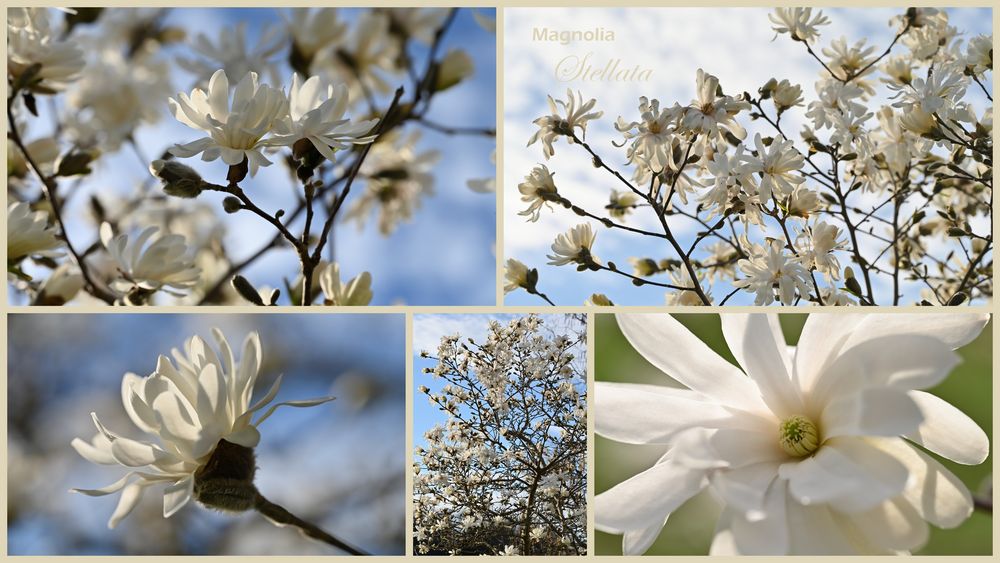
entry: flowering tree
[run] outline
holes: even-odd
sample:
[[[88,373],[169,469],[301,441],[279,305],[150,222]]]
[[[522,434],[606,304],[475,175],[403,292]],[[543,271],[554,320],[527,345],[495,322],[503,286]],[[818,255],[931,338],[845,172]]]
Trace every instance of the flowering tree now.
[[[558,189],[556,171],[540,163],[518,185],[528,221],[537,221],[544,209],[564,208],[588,221],[555,238],[548,264],[620,276],[636,286],[664,287],[669,305],[725,304],[742,290],[752,295],[752,304],[894,305],[919,291],[921,305],[953,305],[992,297],[992,35],[963,38],[942,10],[913,7],[890,21],[894,37],[884,49],[840,38],[821,49],[816,46],[828,17],[810,8],[778,8],[769,16],[774,30],[818,64],[819,77],[809,101],[800,85],[772,77],[755,92],[729,93],[715,76],[698,69],[693,101],[671,105],[654,98],[640,97],[637,116],[620,115],[614,125],[623,138],[610,144],[623,152],[627,168],[616,168],[617,155],[586,136],[587,124],[604,116],[596,102],[568,89],[565,100],[549,97],[549,113],[533,121],[538,128],[527,144],[538,144],[546,161],[553,161],[560,140],[593,159],[595,183],[603,176],[613,186],[604,210],[587,209],[575,202],[573,193]],[[663,255],[630,257],[631,271],[597,256],[595,226],[663,242]],[[513,258],[507,261],[505,291],[523,289],[551,303],[536,270]],[[651,230],[628,223],[637,214],[651,214],[657,227]],[[789,114],[802,113],[807,125],[798,133],[788,130]],[[725,295],[713,293],[712,283],[722,281],[734,288]],[[610,298],[597,293],[587,303],[612,305]],[[684,241],[677,233],[693,225],[698,233]],[[973,107],[975,99],[987,101],[985,109]]]
[[[674,317],[664,314],[618,314],[617,324],[633,349],[681,387],[598,381],[594,393],[595,432],[620,443],[660,447],[664,453],[653,465],[598,494],[593,502],[596,529],[621,536],[623,554],[642,554],[650,548],[673,513],[704,490],[722,505],[711,544],[712,555],[889,555],[920,549],[928,541],[930,526],[947,529],[962,525],[976,509],[993,510],[989,498],[975,499],[964,482],[941,462],[972,466],[982,464],[990,456],[990,438],[974,419],[938,395],[936,389],[963,359],[955,352],[978,338],[990,320],[989,314],[879,315],[809,314],[795,346],[789,346],[777,315],[721,314],[721,331],[736,366]]]
[[[566,317],[573,325],[563,334],[544,333],[539,317],[529,316],[516,319],[505,326],[492,321],[485,342],[479,344],[456,335],[443,338],[435,356],[423,351],[421,356],[435,360],[437,365],[424,371],[447,382],[438,392],[421,385],[420,390],[448,416],[447,422],[425,432],[426,446],[417,448],[415,467],[415,552],[423,554],[586,554],[586,407],[584,350],[585,339],[583,316]]]
[[[371,9],[350,20],[335,8],[284,11],[285,25],[266,29],[256,43],[248,42],[245,23],[220,29],[217,37],[198,36],[175,58],[185,31],[167,23],[167,9],[78,9],[55,18],[49,9],[13,8],[8,11],[9,147],[8,272],[15,291],[34,304],[60,305],[76,298],[112,304],[155,304],[171,297],[183,304],[216,304],[242,300],[257,305],[277,305],[281,291],[257,286],[240,273],[276,248],[292,252],[299,266],[286,279],[285,295],[291,304],[367,305],[373,297],[369,272],[343,276],[331,250],[336,225],[350,220],[362,226],[376,216],[380,233],[387,236],[412,217],[434,187],[434,165],[441,153],[418,144],[423,129],[449,135],[494,136],[494,128],[436,123],[427,116],[438,94],[459,85],[473,73],[472,58],[460,49],[443,52],[442,41],[455,21],[457,9]],[[67,202],[87,184],[92,172],[125,150],[134,152],[152,175],[132,195],[115,202],[99,191],[88,204],[95,235],[85,239],[68,227]],[[274,235],[257,251],[225,249],[220,212],[253,215]],[[191,129],[156,160],[147,156],[136,135],[140,129],[159,122],[168,108],[174,119]],[[277,162],[288,168],[288,201],[277,208],[251,182],[260,170]],[[173,94],[173,70],[195,77],[190,93]],[[469,189],[492,193],[493,179],[470,179]],[[218,164],[196,170],[181,161],[195,157]],[[482,26],[491,30],[492,21],[476,13]],[[51,133],[38,122],[53,120]],[[281,56],[289,71],[278,70]]]

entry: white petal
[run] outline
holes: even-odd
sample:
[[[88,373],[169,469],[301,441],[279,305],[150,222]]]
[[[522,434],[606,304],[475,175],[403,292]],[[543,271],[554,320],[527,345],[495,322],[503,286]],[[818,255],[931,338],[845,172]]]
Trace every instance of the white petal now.
[[[141,467],[168,460],[174,457],[157,446],[151,443],[119,437],[111,443],[111,451],[117,461],[123,465],[130,467]]]
[[[759,411],[766,409],[760,399],[760,393],[752,381],[735,366],[726,361],[673,317],[666,314],[617,314],[616,318],[623,333],[638,353],[663,372],[691,389],[724,404],[750,411]]]
[[[852,513],[868,510],[888,499],[898,495],[905,489],[909,476],[907,468],[894,457],[860,439],[843,437],[826,441],[815,456],[796,462],[785,463],[779,470],[779,474],[789,480],[789,491],[795,499],[805,505],[830,504],[839,511]]]
[[[827,506],[804,506],[795,501],[792,496],[788,494],[786,506],[787,519],[789,526],[790,549],[788,554],[795,555],[851,555],[858,554],[858,547],[846,534]]]
[[[623,534],[622,547],[623,555],[640,555],[644,554],[660,535],[665,524],[665,521],[639,530],[631,530],[627,531]]]
[[[928,525],[921,517],[914,507],[902,498],[896,498],[888,501],[867,512],[852,515],[852,520],[860,534],[865,537],[867,541],[884,549],[896,551],[917,549],[926,543],[929,533]]]
[[[594,413],[596,433],[611,440],[635,444],[666,444],[677,431],[696,426],[714,427],[734,418],[732,414],[717,404],[704,401],[694,391],[660,386],[597,382],[594,397],[595,402]]]
[[[924,421],[916,432],[905,434],[905,437],[935,453],[958,463],[969,465],[981,464],[989,454],[989,440],[985,432],[969,417],[955,407],[937,396],[921,391],[910,391],[909,395],[922,413]]]
[[[123,489],[135,474],[134,472],[129,472],[116,482],[101,488],[95,489],[82,489],[76,488],[70,490],[73,492],[80,493],[89,496],[99,497],[115,493]]]
[[[880,387],[864,389],[852,395],[842,395],[829,402],[821,416],[824,439],[839,436],[897,436],[916,430],[924,419],[916,403],[904,390]]]
[[[776,425],[765,433],[758,429],[745,430],[741,429],[690,429],[679,434],[675,441],[675,458],[677,462],[689,467],[704,468],[733,468],[765,462],[786,460],[788,456],[780,447]]]
[[[306,400],[288,401],[278,403],[273,405],[253,423],[253,426],[258,426],[268,418],[281,406],[288,406],[300,408],[303,408],[315,406],[335,400],[337,397],[330,396],[328,397],[324,397]]]
[[[858,326],[846,344],[845,349],[863,341],[889,335],[909,335],[922,336],[938,340],[953,350],[962,347],[978,337],[990,319],[989,314],[945,313],[947,314],[869,314]]]
[[[764,504],[765,496],[772,482],[777,478],[779,462],[772,461],[754,464],[728,470],[718,471],[712,479],[712,484],[715,491],[728,507],[749,520],[757,520],[764,517]]]
[[[959,361],[959,357],[945,343],[925,336],[885,336],[863,342],[840,355],[819,377],[810,398],[822,405],[836,395],[854,393],[858,388],[888,386],[906,390],[932,387],[944,379]]]
[[[93,463],[104,465],[116,465],[118,464],[111,452],[111,443],[103,433],[97,433],[90,443],[78,438],[73,438],[71,445],[83,458]]]
[[[763,400],[774,413],[783,418],[804,412],[804,408],[802,398],[791,377],[791,368],[789,359],[786,353],[786,344],[777,316],[773,314],[721,314],[722,328],[727,344],[737,361],[755,382],[760,390]]]
[[[717,528],[710,552],[713,555],[783,555],[787,553],[789,542],[788,524],[785,512],[786,500],[786,482],[776,479],[766,491],[764,518],[751,520],[729,507],[725,510],[725,518],[720,517],[720,523]]]
[[[664,522],[668,515],[701,490],[705,484],[704,471],[693,470],[677,465],[668,459],[628,479],[595,497],[594,504],[595,527],[602,531],[619,534],[632,530],[642,530]]]
[[[966,520],[971,514],[974,508],[970,492],[958,478],[938,462],[901,439],[882,439],[871,439],[874,445],[892,455],[906,467],[912,477],[903,494],[923,518],[933,525],[943,528],[954,528]]]
[[[248,426],[238,431],[230,434],[224,437],[224,439],[232,443],[246,447],[253,448],[257,446],[260,440],[260,432],[253,426]]]
[[[192,496],[194,479],[193,477],[187,477],[167,487],[164,492],[164,499],[163,514],[165,518],[169,518],[189,502]]]
[[[108,527],[112,529],[133,510],[140,500],[146,485],[141,480],[128,485],[123,489],[115,510],[108,522]]]

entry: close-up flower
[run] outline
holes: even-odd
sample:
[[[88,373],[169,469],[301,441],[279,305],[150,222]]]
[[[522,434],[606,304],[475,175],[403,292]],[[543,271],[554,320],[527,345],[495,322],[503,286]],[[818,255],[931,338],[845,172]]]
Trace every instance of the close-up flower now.
[[[343,85],[328,85],[324,91],[319,77],[313,76],[304,81],[297,72],[293,76],[288,94],[289,114],[275,123],[270,144],[291,145],[300,140],[308,140],[314,148],[330,161],[336,161],[335,151],[348,149],[355,145],[371,143],[376,136],[370,134],[378,120],[368,120],[353,122],[345,114],[349,106],[348,89]]]
[[[147,227],[131,240],[127,233],[115,234],[111,225],[105,222],[100,229],[101,242],[113,260],[120,276],[112,282],[112,289],[124,295],[129,294],[136,290],[146,293],[162,290],[169,293],[180,293],[189,289],[198,282],[200,271],[189,252],[185,237],[177,234],[161,233],[159,228],[154,226]]]
[[[26,202],[17,202],[9,204],[7,214],[7,256],[8,264],[28,256],[43,256],[54,257],[63,255],[59,248],[64,246],[63,241],[58,238],[58,232],[55,227],[49,225],[49,215],[43,211],[33,211],[30,204]]]
[[[8,21],[7,75],[14,80],[14,85],[19,80],[28,80],[24,86],[41,93],[50,94],[64,90],[81,76],[85,62],[83,50],[75,41],[62,39],[57,35],[60,30],[52,28],[45,9],[32,8],[28,9],[11,8],[11,10],[24,10],[21,25],[17,24],[18,18]],[[25,76],[30,71],[31,76]]]
[[[262,361],[260,337],[252,332],[245,340],[238,361],[221,330],[212,329],[217,350],[213,350],[202,338],[195,336],[187,340],[183,350],[174,354],[176,365],[165,356],[160,356],[155,370],[145,378],[129,372],[122,380],[122,396],[126,412],[137,428],[155,437],[157,442],[130,439],[105,428],[95,412],[92,417],[98,432],[89,442],[76,437],[72,444],[79,454],[91,462],[103,465],[118,465],[133,469],[114,484],[98,489],[75,489],[81,493],[96,497],[121,492],[119,503],[107,525],[112,528],[130,513],[149,486],[164,485],[163,517],[169,518],[193,499],[211,507],[234,511],[249,508],[255,502],[252,492],[241,498],[236,480],[242,464],[253,464],[252,457],[247,460],[229,458],[245,455],[240,448],[252,450],[260,441],[259,426],[281,406],[308,407],[331,401],[334,397],[271,404],[280,389],[280,376],[269,390],[256,401],[251,402]]]
[[[808,7],[802,8],[790,8],[776,7],[773,13],[768,16],[773,25],[773,29],[777,34],[788,33],[796,41],[812,43],[819,37],[818,26],[829,25],[830,21],[820,9],[813,15],[813,8]]]
[[[268,143],[262,143],[263,137],[269,133],[288,110],[288,101],[281,90],[259,82],[257,73],[249,72],[240,79],[231,97],[229,80],[224,70],[218,70],[211,77],[206,91],[196,87],[189,95],[180,92],[176,98],[169,98],[170,109],[177,120],[192,128],[206,132],[207,136],[192,142],[176,145],[170,149],[173,154],[182,158],[190,158],[202,154],[202,160],[211,161],[221,158],[228,166],[236,166],[247,160],[251,177],[255,175],[258,169],[273,164],[263,155],[263,149]]]
[[[363,272],[345,283],[341,281],[339,264],[334,262],[326,265],[319,275],[320,286],[324,295],[324,304],[336,306],[351,306],[368,305],[373,295],[371,288],[371,273]]]
[[[564,265],[574,263],[584,266],[588,266],[599,263],[599,259],[592,254],[592,247],[597,237],[589,223],[582,223],[557,236],[551,247],[552,254],[548,255],[551,265]]]
[[[552,202],[559,201],[558,191],[551,173],[546,165],[540,164],[533,168],[530,172],[518,186],[518,190],[521,195],[521,201],[528,204],[527,208],[518,214],[527,216],[529,221],[538,221],[543,205],[551,208]]]
[[[588,122],[599,118],[603,115],[603,111],[592,111],[596,104],[596,98],[585,101],[579,90],[575,95],[571,89],[567,89],[566,94],[567,100],[556,100],[549,94],[548,101],[549,115],[540,116],[532,122],[539,128],[530,138],[527,144],[531,146],[536,142],[541,142],[544,156],[548,159],[552,157],[554,153],[553,143],[561,136],[567,137],[567,142],[572,143],[572,138],[579,130],[579,139],[586,140],[586,130]]]
[[[810,288],[808,271],[789,254],[785,252],[783,245],[778,241],[774,241],[766,246],[755,246],[750,257],[738,260],[737,266],[744,277],[735,281],[734,286],[755,294],[754,305],[770,305],[776,301],[786,305],[791,305],[796,295],[807,294]]]
[[[990,455],[989,439],[978,423],[934,392],[962,360],[956,351],[978,338],[991,317],[983,314],[917,315],[839,315],[809,314],[796,341],[788,337],[787,325],[776,315],[721,314],[722,340],[703,340],[718,332],[716,317],[687,318],[684,322],[665,314],[618,314],[617,324],[630,346],[659,372],[647,384],[598,381],[595,391],[595,421],[597,435],[615,442],[658,448],[662,455],[652,466],[598,493],[594,505],[596,527],[603,532],[621,535],[624,554],[644,554],[684,504],[704,490],[721,508],[710,539],[712,555],[772,555],[895,554],[918,550],[929,541],[929,527],[954,528],[970,517],[975,507],[969,488],[943,464],[979,465]]]

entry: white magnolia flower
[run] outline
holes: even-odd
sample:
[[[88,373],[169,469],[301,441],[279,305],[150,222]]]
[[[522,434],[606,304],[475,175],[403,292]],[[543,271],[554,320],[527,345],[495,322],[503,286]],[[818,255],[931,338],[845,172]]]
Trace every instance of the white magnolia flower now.
[[[58,266],[40,286],[38,294],[37,303],[43,305],[62,305],[72,300],[84,287],[85,281],[79,269],[70,262],[64,262]]]
[[[841,37],[832,41],[829,47],[824,47],[821,52],[830,59],[828,65],[831,69],[842,71],[837,75],[842,78],[853,77],[855,73],[868,66],[873,59],[876,48],[872,46],[866,46],[866,39],[862,38],[853,45],[848,45],[846,37]],[[865,74],[871,72],[874,68],[869,68]]]
[[[92,131],[100,140],[101,146],[110,151],[116,151],[123,142],[132,137],[135,129],[142,124],[154,124],[161,119],[162,112],[159,103],[150,103],[151,100],[161,100],[168,97],[172,91],[169,66],[165,60],[151,57],[136,57],[126,60],[122,54],[116,51],[106,51],[93,63],[87,66],[87,71],[67,96],[67,102],[73,110],[68,127],[72,131]],[[91,135],[81,134],[77,137],[87,137]]]
[[[179,57],[177,61],[181,67],[197,76],[196,86],[202,84],[213,77],[218,70],[223,70],[227,75],[235,77],[251,73],[276,79],[273,57],[286,46],[285,37],[281,30],[276,27],[269,27],[263,31],[256,42],[249,44],[246,37],[246,24],[242,22],[235,26],[218,29],[215,36],[217,43],[204,33],[199,33],[190,46],[202,58]]]
[[[585,265],[600,262],[591,252],[596,236],[589,223],[583,223],[571,228],[568,232],[559,234],[551,246],[552,254],[548,256],[551,265],[563,265],[574,263]]]
[[[267,144],[261,140],[288,111],[288,102],[281,90],[259,83],[257,74],[253,72],[246,74],[237,85],[230,100],[229,81],[225,70],[218,70],[212,76],[207,91],[197,88],[192,91],[190,97],[183,93],[168,100],[171,110],[177,120],[192,128],[204,131],[208,136],[186,144],[173,146],[170,150],[174,155],[185,158],[201,154],[204,161],[212,161],[221,157],[226,164],[232,166],[240,164],[247,158],[251,177],[262,166],[268,166],[272,163],[263,155],[262,150]]]
[[[628,190],[620,190],[612,189],[609,198],[609,203],[605,207],[611,217],[619,220],[623,219],[632,212],[639,202],[639,196],[633,192]]]
[[[792,305],[797,295],[804,297],[808,295],[810,277],[808,271],[791,256],[784,252],[782,243],[773,240],[767,247],[755,246],[749,258],[739,260],[737,266],[745,277],[733,282],[734,286],[756,293],[755,305],[771,305],[775,300],[775,289],[777,289],[779,301],[786,305]]]
[[[528,208],[518,213],[518,215],[528,217],[528,222],[536,222],[540,216],[540,211],[543,206],[551,207],[550,203],[559,199],[558,191],[551,173],[544,164],[539,164],[527,175],[522,183],[518,184],[518,190],[521,195],[521,201],[529,204]]]
[[[519,288],[529,288],[528,278],[529,268],[521,262],[512,258],[507,260],[504,269],[505,283],[504,288],[505,294],[516,290]]]
[[[993,69],[993,39],[992,35],[979,35],[968,40],[967,51],[964,64],[973,68],[973,71],[979,74]]]
[[[303,82],[298,73],[293,76],[288,96],[288,115],[274,123],[274,137],[266,142],[270,145],[293,145],[297,140],[306,139],[326,158],[331,161],[335,161],[335,151],[349,149],[352,145],[372,143],[376,136],[370,134],[378,119],[353,122],[344,115],[349,105],[349,94],[346,86],[342,84],[336,86],[328,85],[324,92],[319,77],[313,76]]]
[[[685,110],[681,123],[684,128],[697,134],[704,135],[709,139],[717,139],[724,140],[724,134],[728,132],[741,141],[746,137],[746,130],[734,119],[740,111],[751,109],[749,102],[726,95],[719,95],[719,82],[718,78],[705,72],[699,68],[696,77],[696,88],[697,96]]]
[[[793,40],[811,43],[820,36],[817,27],[830,24],[830,20],[824,16],[821,10],[817,10],[815,16],[812,15],[812,8],[787,8],[777,7],[768,17],[774,25],[773,30],[778,33],[788,33]]]
[[[771,92],[771,98],[778,110],[783,111],[795,106],[801,105],[803,101],[801,85],[795,84],[791,84],[787,79],[783,79],[776,83]]]
[[[770,555],[889,554],[916,549],[928,539],[928,523],[944,528],[956,527],[973,512],[972,497],[962,482],[916,445],[962,464],[979,464],[989,455],[988,437],[969,417],[937,396],[921,391],[939,384],[960,360],[954,350],[974,340],[989,320],[989,315],[810,315],[795,348],[788,347],[776,315],[721,314],[724,337],[740,368],[729,363],[669,315],[635,314],[617,316],[620,328],[637,352],[686,388],[598,382],[596,389],[596,432],[606,438],[632,444],[657,444],[670,448],[653,467],[596,496],[594,504],[597,529],[622,535],[625,554],[642,554],[653,543],[670,514],[701,490],[710,489],[723,505],[710,553]]]
[[[340,19],[340,15],[336,7],[325,7],[316,9],[306,8],[293,8],[282,12],[282,16],[285,21],[287,34],[291,37],[296,55],[300,57],[305,61],[312,62],[318,53],[341,43],[347,36],[348,24]]]
[[[373,296],[371,288],[371,276],[369,272],[363,272],[345,284],[341,282],[339,264],[331,263],[325,266],[319,277],[320,285],[324,295],[326,305],[341,306],[363,306],[369,304]]]
[[[395,131],[388,134],[373,146],[361,168],[361,175],[367,179],[365,190],[343,218],[357,221],[359,228],[363,227],[368,216],[373,209],[379,210],[379,231],[384,235],[389,235],[402,223],[410,220],[421,204],[422,198],[433,193],[434,177],[432,173],[434,165],[442,155],[436,150],[417,151],[421,132],[415,131],[406,136]]]
[[[554,153],[553,142],[561,136],[566,136],[568,142],[572,143],[572,136],[579,130],[581,139],[585,139],[587,123],[602,116],[604,111],[591,111],[596,104],[596,99],[590,99],[584,103],[581,92],[577,92],[575,97],[571,89],[567,89],[567,100],[554,100],[550,94],[548,100],[550,114],[538,118],[533,121],[539,128],[528,141],[529,146],[540,140],[543,147],[543,153],[548,160]],[[559,105],[565,112],[565,116],[560,115]]]
[[[669,290],[666,296],[666,304],[673,306],[700,306],[705,305],[698,293],[694,289],[696,285],[686,267],[671,268],[668,272],[670,278],[671,284],[680,287],[693,289],[674,290]],[[711,296],[708,291],[705,292],[711,303]]]
[[[679,106],[660,109],[660,100],[641,97],[639,107],[640,121],[626,122],[620,115],[615,125],[616,129],[624,134],[629,146],[626,154],[630,163],[641,163],[655,172],[659,172],[674,164],[671,152],[670,138],[674,133],[673,125],[680,112]]]
[[[399,44],[390,35],[391,22],[388,16],[382,12],[368,11],[363,13],[354,23],[349,36],[330,56],[319,58],[315,61],[314,68],[319,66],[330,73],[331,81],[349,83],[352,100],[365,99],[365,91],[385,93],[390,91],[393,86],[385,76],[398,73],[397,61],[399,56]]]
[[[30,203],[25,202],[16,202],[8,205],[7,218],[7,261],[11,262],[30,256],[60,257],[64,254],[58,250],[65,244],[58,237],[58,231],[54,226],[50,227],[47,213],[43,211],[32,211]]]
[[[445,8],[388,8],[383,10],[387,13],[394,26],[407,36],[426,44],[433,43],[435,34],[440,28],[448,14],[449,10]]]
[[[194,259],[189,253],[185,237],[177,234],[166,234],[154,237],[160,230],[157,226],[146,227],[132,242],[126,233],[115,235],[110,223],[103,223],[100,228],[100,236],[102,243],[112,258],[122,277],[113,281],[111,285],[114,290],[124,294],[136,288],[149,291],[163,290],[174,295],[184,295],[178,290],[186,290],[197,284],[201,271],[194,263]]]
[[[834,252],[843,248],[845,244],[845,240],[841,238],[841,227],[823,222],[818,222],[800,235],[798,240],[802,262],[807,268],[811,267],[833,279],[840,279],[840,263]]]
[[[7,64],[8,75],[15,80],[31,67],[38,64],[40,68],[31,86],[33,90],[43,93],[52,93],[64,90],[73,82],[80,77],[85,64],[84,54],[81,48],[72,40],[61,40],[53,32],[48,24],[45,9],[25,9],[28,16],[24,18],[20,27],[13,21],[8,21]]]
[[[308,407],[331,401],[333,397],[273,404],[253,421],[253,417],[272,402],[280,390],[281,376],[277,377],[269,391],[255,403],[250,402],[262,363],[261,343],[257,332],[249,334],[244,343],[241,356],[238,361],[221,331],[212,329],[218,350],[213,350],[202,338],[195,336],[186,341],[184,351],[173,349],[174,362],[162,355],[158,359],[155,371],[145,378],[129,372],[122,379],[122,397],[126,413],[138,429],[154,436],[154,441],[133,440],[110,431],[91,413],[98,432],[90,442],[77,438],[72,441],[73,448],[86,460],[103,465],[121,465],[131,469],[123,478],[109,486],[94,490],[73,489],[88,496],[102,496],[121,492],[120,500],[108,524],[112,529],[137,505],[146,488],[165,484],[163,517],[170,517],[197,495],[198,471],[212,459],[214,451],[234,444],[253,449],[260,440],[259,426],[280,406]]]
[[[797,186],[801,184],[806,180],[797,172],[803,167],[804,157],[795,149],[794,142],[785,139],[780,135],[774,137],[769,146],[764,143],[762,136],[758,133],[755,137],[755,144],[757,156],[747,156],[745,160],[747,166],[744,171],[761,175],[751,175],[752,182],[756,187],[762,203],[766,204],[773,197],[785,197],[793,193]]]

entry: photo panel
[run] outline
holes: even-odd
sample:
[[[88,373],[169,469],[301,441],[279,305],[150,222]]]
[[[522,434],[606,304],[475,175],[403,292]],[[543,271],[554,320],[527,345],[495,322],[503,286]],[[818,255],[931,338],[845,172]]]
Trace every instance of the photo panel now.
[[[596,314],[594,411],[596,554],[603,555],[883,555],[906,553],[929,555],[988,555],[992,553],[992,515],[993,325],[989,314],[893,314],[845,315],[826,312],[806,314]]]
[[[8,202],[8,288],[10,305],[115,304],[144,305],[495,305],[495,218],[496,40],[493,8],[108,8],[11,8],[7,11],[9,99]]]
[[[406,396],[405,317],[401,314],[359,315],[13,314],[8,317],[7,545],[9,555],[403,555],[406,541]]]
[[[460,314],[415,314],[413,336],[414,389],[413,424],[414,452],[413,555],[587,555],[587,315]]]
[[[507,305],[932,305],[987,304],[992,296],[992,8],[598,8],[506,8],[504,32],[504,250]]]

